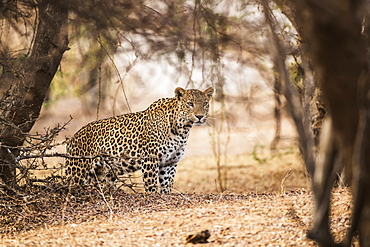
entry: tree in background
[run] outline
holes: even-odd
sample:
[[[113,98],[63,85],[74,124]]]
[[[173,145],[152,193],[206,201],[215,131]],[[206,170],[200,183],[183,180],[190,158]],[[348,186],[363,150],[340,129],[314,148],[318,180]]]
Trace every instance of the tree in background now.
[[[2,65],[1,72],[1,83],[0,85],[2,97],[0,104],[0,139],[1,143],[0,154],[0,177],[4,183],[12,187],[15,185],[15,158],[18,154],[17,147],[22,146],[28,133],[31,129],[39,115],[40,110],[43,103],[51,82],[62,58],[63,54],[68,48],[68,37],[67,30],[68,10],[65,6],[58,4],[59,1],[40,0],[37,3],[32,1],[11,1],[3,2],[1,7],[3,20],[9,20],[8,24],[10,29],[8,33],[3,28],[2,39],[6,37],[8,42],[1,42],[0,64]],[[13,35],[12,31],[26,36],[31,35],[32,41],[28,49],[27,54],[15,56],[12,53],[12,44],[17,42],[17,35]],[[37,22],[30,34],[28,29],[32,21]],[[37,16],[33,15],[35,9],[37,9]],[[19,25],[19,22],[24,22],[24,26]]]

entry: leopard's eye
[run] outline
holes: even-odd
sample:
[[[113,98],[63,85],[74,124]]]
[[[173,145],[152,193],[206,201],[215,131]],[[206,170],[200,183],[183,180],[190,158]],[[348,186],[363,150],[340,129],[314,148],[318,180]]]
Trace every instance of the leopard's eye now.
[[[194,104],[192,102],[188,102],[188,106],[190,107],[194,107]]]
[[[202,104],[204,105],[202,106],[206,107],[210,104],[207,102],[206,102]]]

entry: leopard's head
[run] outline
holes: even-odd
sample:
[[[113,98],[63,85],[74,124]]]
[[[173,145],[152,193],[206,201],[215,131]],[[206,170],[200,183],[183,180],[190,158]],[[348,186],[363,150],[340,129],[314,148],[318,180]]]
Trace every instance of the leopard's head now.
[[[175,93],[176,97],[180,104],[180,112],[179,116],[181,120],[185,120],[188,124],[201,125],[205,123],[207,119],[208,115],[209,107],[209,102],[215,89],[211,87],[202,92],[202,91],[195,89],[190,89],[186,90],[179,87],[175,89]]]

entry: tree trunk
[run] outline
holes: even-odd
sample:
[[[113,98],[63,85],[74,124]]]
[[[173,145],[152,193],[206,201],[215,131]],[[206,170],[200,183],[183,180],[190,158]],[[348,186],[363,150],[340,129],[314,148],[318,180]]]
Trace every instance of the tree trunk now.
[[[352,220],[346,241],[340,245],[350,246],[354,232],[358,230],[361,246],[370,246],[370,202],[368,194],[370,187],[370,161],[369,157],[370,147],[370,86],[369,67],[367,51],[368,43],[365,42],[363,32],[363,18],[365,14],[366,1],[336,0],[329,0],[325,1],[290,1],[304,20],[302,24],[303,38],[307,45],[308,51],[307,55],[312,62],[313,69],[318,80],[324,102],[328,112],[325,129],[321,133],[319,160],[316,164],[313,182],[313,188],[315,203],[313,226],[309,233],[310,238],[317,240],[320,246],[339,246],[334,242],[329,228],[330,200],[330,195],[333,183],[341,165],[345,168],[346,179],[352,187],[353,197]]]
[[[1,145],[0,152],[0,177],[5,184],[12,187],[16,185],[15,173],[16,169],[16,163],[14,158],[18,155],[17,147],[22,146],[27,135],[33,126],[39,115],[43,103],[51,82],[56,72],[62,58],[63,53],[68,49],[68,32],[67,28],[68,16],[68,9],[57,1],[49,0],[39,0],[37,5],[38,11],[38,22],[34,44],[30,56],[26,58],[19,59],[18,63],[15,67],[16,71],[2,79],[1,84],[10,86],[1,99],[0,138]]]

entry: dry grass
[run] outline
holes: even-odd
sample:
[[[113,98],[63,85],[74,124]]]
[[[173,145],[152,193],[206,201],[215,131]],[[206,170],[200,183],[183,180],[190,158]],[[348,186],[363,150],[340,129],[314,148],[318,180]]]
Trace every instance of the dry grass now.
[[[60,202],[64,203],[60,210],[52,210],[55,205],[52,201],[49,206],[54,215],[50,212],[43,213],[47,224],[33,230],[25,231],[10,235],[3,235],[0,243],[4,246],[184,246],[186,236],[207,229],[211,234],[207,246],[316,246],[313,242],[307,239],[305,235],[310,225],[310,215],[312,208],[311,199],[312,195],[308,191],[300,190],[295,192],[234,195],[212,194],[206,195],[184,194],[162,195],[118,194],[112,199],[108,201],[109,206],[96,196],[92,201],[85,200],[77,201],[61,198]],[[337,189],[334,193],[333,204],[341,204],[333,211],[333,222],[336,226],[333,230],[337,237],[342,239],[348,219],[350,199],[348,191],[344,189]]]
[[[229,156],[227,166],[223,167],[222,171],[225,175],[226,193],[236,193],[241,194],[250,191],[257,192],[274,192],[283,190],[310,189],[309,180],[306,173],[301,159],[299,155],[291,149],[289,149],[281,153],[272,155],[271,153],[261,155],[256,159],[255,155],[237,155]],[[191,157],[182,161],[178,169],[175,182],[175,189],[181,192],[200,193],[217,193],[221,192],[218,185],[217,172],[214,162],[211,157]]]
[[[1,197],[1,206],[0,229],[3,234],[0,242],[1,246],[184,246],[186,236],[208,229],[211,234],[207,246],[315,246],[315,243],[307,239],[305,235],[311,224],[312,195],[308,187],[308,182],[298,155],[290,150],[276,155],[259,153],[260,159],[256,159],[256,155],[236,155],[229,157],[227,171],[228,191],[221,193],[217,191],[216,171],[208,157],[190,157],[184,160],[179,167],[175,186],[178,193],[168,195],[133,193],[125,193],[120,190],[103,198],[96,190],[87,190],[73,195],[62,189],[58,191],[54,190],[36,189],[23,195],[17,194]],[[349,212],[351,200],[349,192],[343,189],[336,189],[333,198],[334,207],[332,221],[335,226],[333,230],[338,240],[343,238],[349,219]]]

